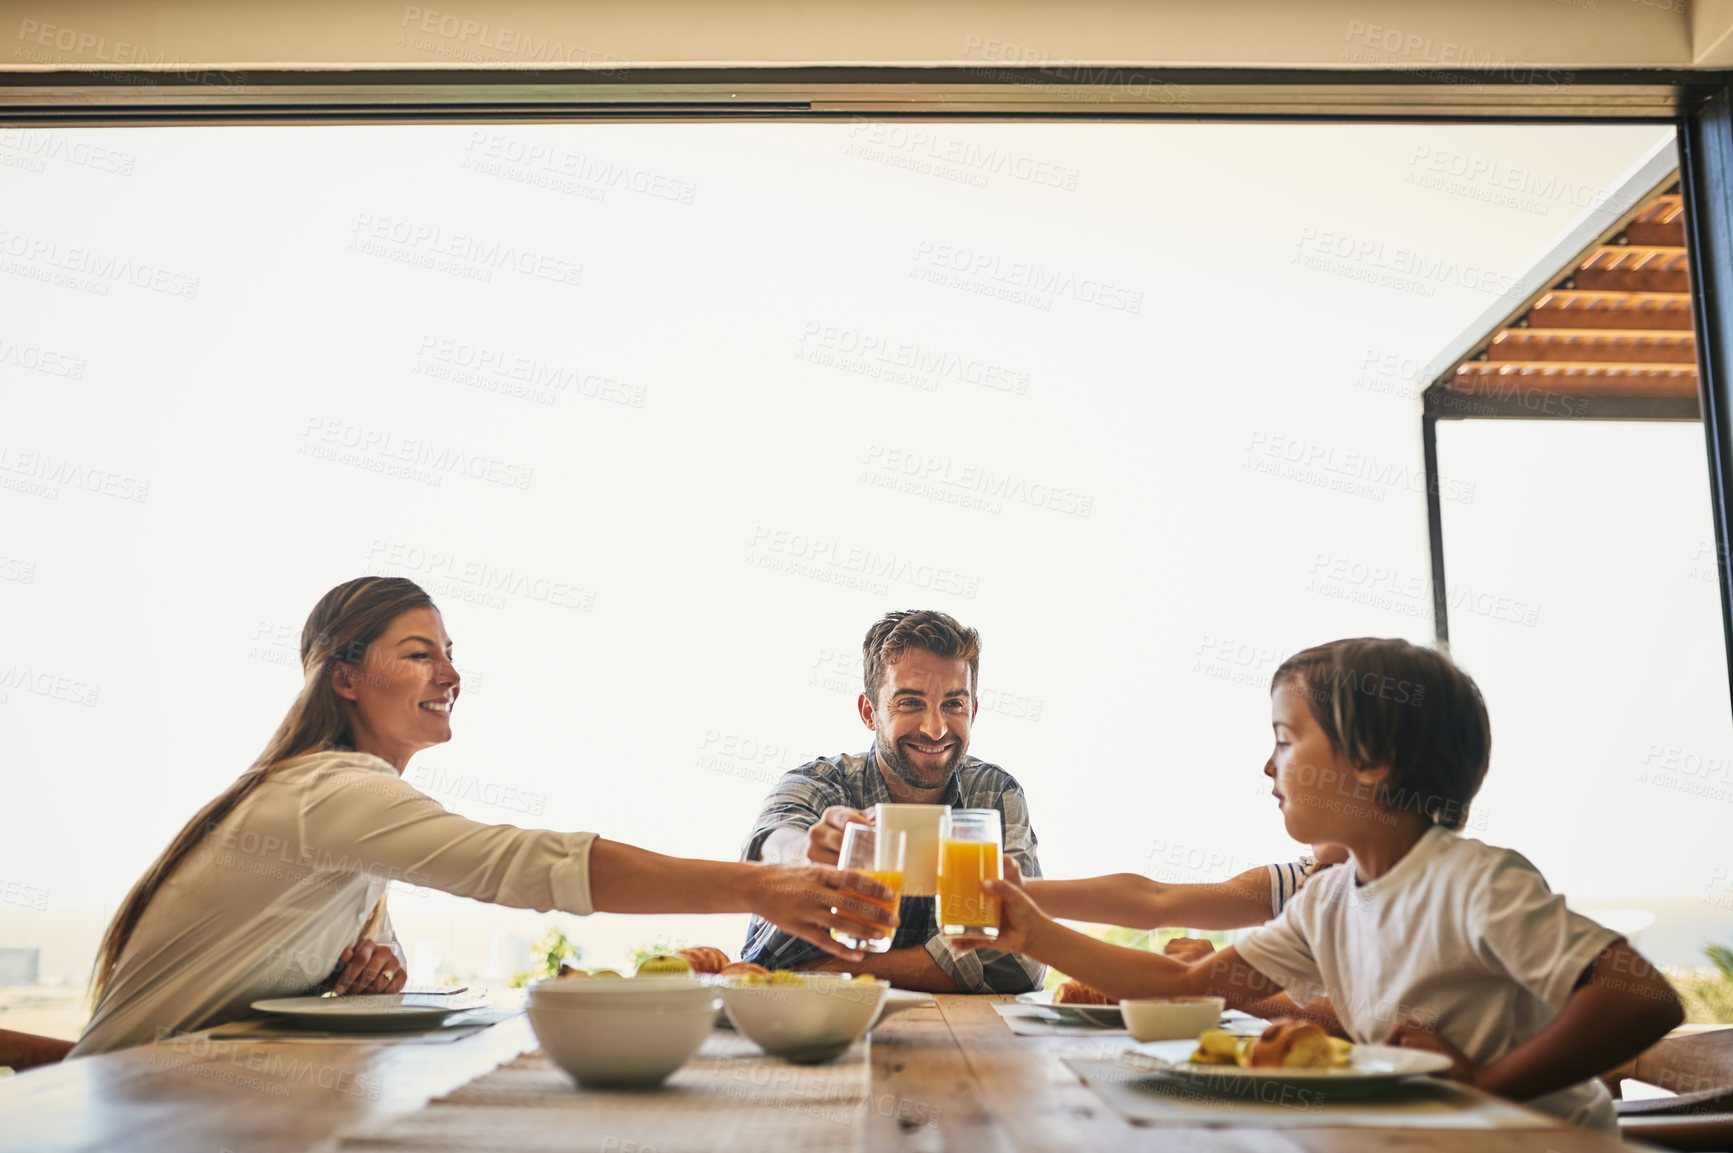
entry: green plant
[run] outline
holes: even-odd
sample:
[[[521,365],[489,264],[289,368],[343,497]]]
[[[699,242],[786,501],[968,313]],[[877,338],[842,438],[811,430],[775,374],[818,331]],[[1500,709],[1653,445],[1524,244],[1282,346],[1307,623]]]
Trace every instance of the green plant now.
[[[1713,967],[1714,972],[1688,971],[1669,974],[1669,979],[1684,1002],[1687,1022],[1695,1024],[1733,1024],[1733,949],[1717,944],[1709,944],[1704,947],[1704,954]]]
[[[582,958],[582,949],[571,943],[560,928],[554,927],[532,945],[532,969],[514,974],[510,982],[511,987],[522,987],[532,980],[557,976],[563,963],[570,962],[574,964]]]

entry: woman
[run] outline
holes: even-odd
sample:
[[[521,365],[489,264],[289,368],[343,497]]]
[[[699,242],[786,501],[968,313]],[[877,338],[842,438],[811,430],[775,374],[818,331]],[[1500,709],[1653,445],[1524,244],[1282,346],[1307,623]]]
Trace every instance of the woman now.
[[[255,999],[305,993],[333,975],[336,993],[398,992],[407,981],[382,902],[387,882],[397,880],[509,906],[572,912],[752,912],[849,960],[861,957],[830,938],[832,926],[859,937],[883,910],[837,890],[845,888],[889,898],[890,893],[864,875],[823,867],[792,868],[671,858],[585,833],[561,833],[479,823],[453,814],[400,778],[414,753],[451,739],[451,711],[461,687],[440,613],[423,589],[402,578],[365,577],[334,588],[313,609],[302,633],[303,688],[264,751],[249,769],[189,821],[123,901],[100,946],[93,981],[94,1016],[70,1055],[76,1057],[134,1045],[173,1031],[198,1029],[241,1017]]]

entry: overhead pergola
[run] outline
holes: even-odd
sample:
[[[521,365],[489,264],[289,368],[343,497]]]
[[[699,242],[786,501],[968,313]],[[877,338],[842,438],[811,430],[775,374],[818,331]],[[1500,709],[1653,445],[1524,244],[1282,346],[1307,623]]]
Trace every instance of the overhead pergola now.
[[[1476,321],[1435,362],[1422,398],[1422,440],[1427,483],[1429,543],[1435,636],[1439,647],[1449,651],[1448,599],[1436,430],[1439,420],[1538,420],[1701,421],[1701,409],[1688,242],[1677,158],[1671,142],[1651,155],[1587,219],[1531,267],[1510,295],[1521,303],[1497,305]]]

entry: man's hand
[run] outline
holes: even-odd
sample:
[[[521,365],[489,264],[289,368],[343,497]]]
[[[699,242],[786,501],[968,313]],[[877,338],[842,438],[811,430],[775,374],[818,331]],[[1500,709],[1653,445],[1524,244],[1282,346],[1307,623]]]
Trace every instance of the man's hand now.
[[[1037,935],[1052,923],[1021,887],[1005,881],[988,879],[982,882],[982,890],[987,896],[1000,898],[999,935],[995,938],[963,936],[951,939],[951,944],[965,952],[985,948],[1008,952],[1029,954],[1030,935]]]
[[[1482,1067],[1471,1060],[1453,1045],[1438,1034],[1411,1020],[1394,1024],[1383,1044],[1425,1050],[1442,1054],[1451,1060],[1451,1066],[1437,1075],[1443,1078],[1475,1086]]]
[[[1188,965],[1216,951],[1213,943],[1204,938],[1178,937],[1168,941],[1162,950],[1165,955],[1172,956]]]
[[[396,956],[388,946],[363,938],[355,945],[344,949],[337,961],[342,968],[332,991],[336,996],[397,993],[407,985],[407,974],[400,969]]]
[[[872,818],[869,812],[845,806],[833,806],[824,810],[819,821],[807,831],[806,858],[815,864],[836,865],[839,858],[844,829],[847,824],[854,823],[872,825]]]
[[[863,873],[816,865],[799,867],[764,865],[751,894],[751,911],[788,933],[809,942],[838,957],[857,962],[864,954],[846,947],[829,935],[832,928],[856,939],[887,936],[900,922],[895,913],[856,894],[891,902],[893,891]]]

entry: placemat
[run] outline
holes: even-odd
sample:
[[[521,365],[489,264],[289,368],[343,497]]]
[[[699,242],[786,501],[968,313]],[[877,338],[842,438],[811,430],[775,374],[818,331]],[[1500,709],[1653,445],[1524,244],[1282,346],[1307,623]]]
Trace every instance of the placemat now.
[[[1177,1079],[1137,1072],[1109,1060],[1061,1058],[1114,1111],[1133,1123],[1166,1127],[1346,1127],[1452,1129],[1470,1130],[1554,1128],[1561,1122],[1496,1097],[1433,1078],[1417,1078],[1367,1098],[1324,1102],[1267,1084],[1261,1087],[1269,1101],[1210,1094]]]
[[[341,1150],[389,1150],[393,1153],[459,1150],[564,1153],[570,1151],[684,1153],[765,1153],[828,1153],[859,1148],[871,1086],[867,1042],[859,1042],[835,1062],[813,1066],[794,1065],[766,1055],[752,1042],[728,1033],[712,1032],[698,1054],[656,1090],[583,1090],[539,1051],[518,1057],[413,1113],[345,1132],[332,1147]]]

